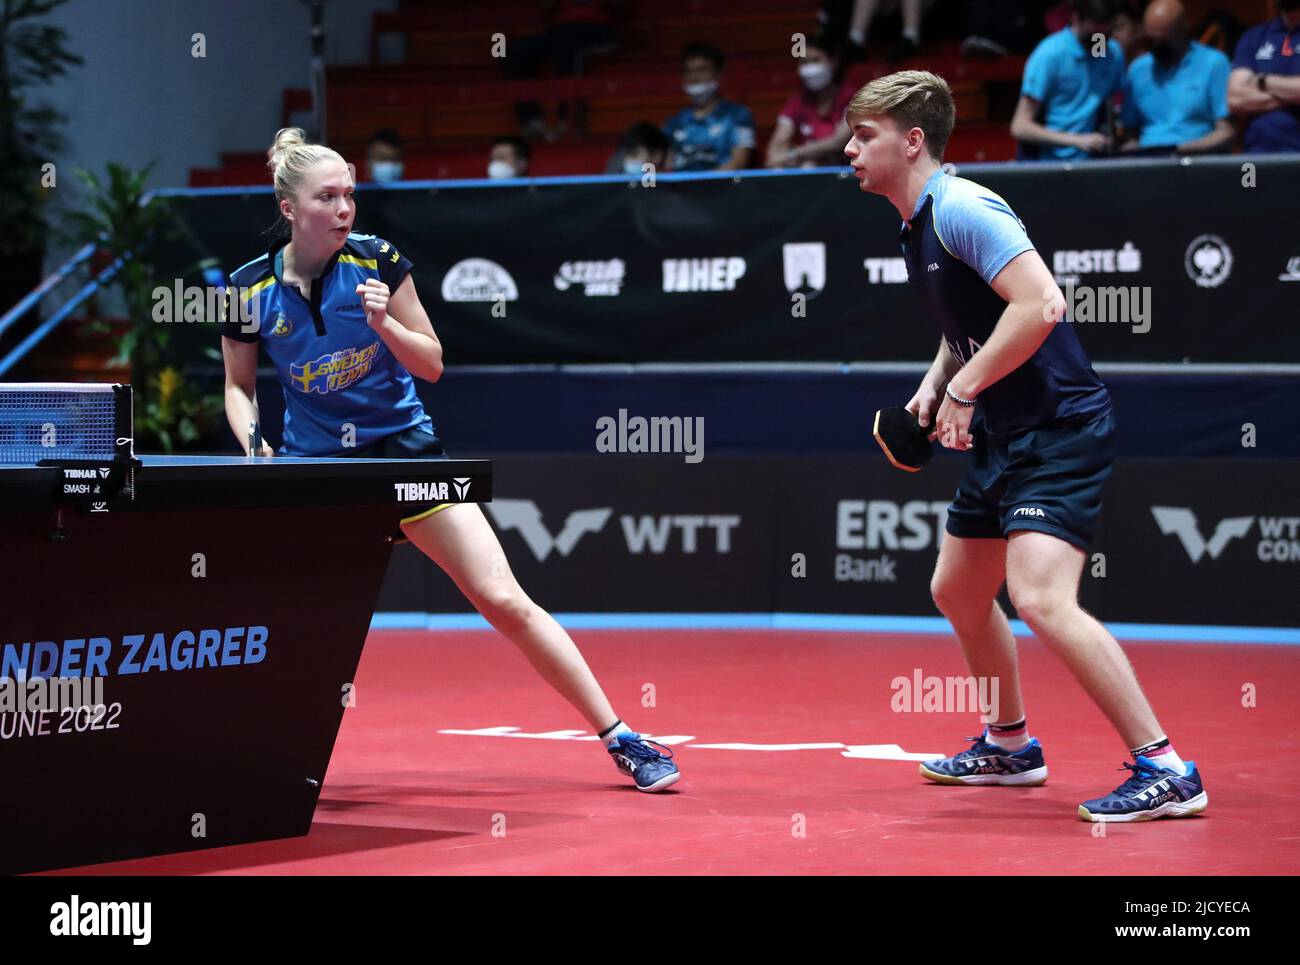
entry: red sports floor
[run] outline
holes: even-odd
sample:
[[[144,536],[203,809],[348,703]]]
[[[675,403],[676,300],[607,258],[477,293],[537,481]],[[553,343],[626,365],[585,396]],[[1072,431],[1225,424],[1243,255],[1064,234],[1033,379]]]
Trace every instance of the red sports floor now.
[[[1116,787],[1126,749],[1058,662],[1033,640],[1020,640],[1030,730],[1044,745],[1051,778],[1039,789],[948,787],[925,783],[913,761],[844,756],[877,753],[870,745],[898,745],[908,753],[952,754],[978,726],[975,714],[897,713],[890,709],[894,677],[966,675],[952,637],[779,631],[575,631],[576,638],[621,715],[644,733],[693,737],[674,748],[684,776],[671,792],[655,795],[636,792],[593,741],[439,733],[494,728],[532,734],[580,729],[584,725],[501,637],[487,631],[372,632],[358,673],[357,706],[347,712],[309,836],[68,870],[64,873],[153,874],[1292,874],[1300,872],[1296,755],[1300,728],[1300,646],[1129,643],[1125,645],[1179,753],[1198,761],[1211,803],[1200,817],[1098,828],[1076,818],[1077,803]],[[704,748],[700,744],[844,744],[782,750]],[[1256,686],[1257,707],[1241,706],[1245,684]],[[644,684],[653,684],[656,707],[640,706]]]

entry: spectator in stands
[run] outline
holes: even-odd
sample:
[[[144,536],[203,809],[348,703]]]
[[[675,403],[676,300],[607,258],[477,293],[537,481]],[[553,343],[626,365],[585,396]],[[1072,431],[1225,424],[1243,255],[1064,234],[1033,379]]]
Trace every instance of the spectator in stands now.
[[[1059,160],[1079,159],[1107,152],[1111,144],[1108,135],[1102,131],[1107,103],[1123,88],[1124,62],[1120,44],[1108,38],[1115,10],[1114,0],[1073,0],[1070,24],[1040,41],[1026,62],[1019,101],[1011,123],[1011,134],[1022,144],[1022,157]],[[1104,46],[1094,37],[1105,38]]]
[[[1123,51],[1125,64],[1131,64],[1145,49],[1145,40],[1142,30],[1142,19],[1137,4],[1137,0],[1123,0],[1118,9],[1114,18],[1111,34],[1112,39],[1119,43]]]
[[[927,9],[934,5],[935,0],[850,0],[824,0],[818,14],[823,31],[837,41],[847,35],[842,59],[845,64],[867,60],[868,29],[878,14],[890,16],[897,12],[901,14],[902,28],[900,38],[890,49],[886,56],[891,63],[901,61],[918,54],[920,46],[923,6]],[[847,18],[847,34],[842,33]]]
[[[658,127],[648,122],[638,122],[627,129],[621,137],[618,148],[614,153],[606,167],[606,173],[617,173],[640,176],[644,173],[644,164],[650,163],[656,171],[664,168],[670,147],[668,139]]]
[[[569,76],[583,73],[586,58],[596,53],[604,53],[616,49],[612,22],[621,12],[624,0],[541,0],[547,27],[540,33],[509,39],[503,64],[504,75],[511,80],[538,77],[543,60],[552,60],[557,76]],[[516,117],[525,136],[551,140],[568,127],[569,102],[561,100],[558,106],[559,115],[557,129],[553,130],[546,125],[541,104],[534,100],[515,104]],[[575,116],[584,112],[583,104],[575,104]]]
[[[843,164],[843,146],[850,134],[843,114],[856,89],[843,83],[837,53],[828,39],[820,35],[807,40],[804,57],[798,61],[798,73],[802,89],[788,100],[777,119],[776,127],[767,147],[766,166],[775,168],[794,167],[838,166]]]
[[[490,179],[522,178],[527,176],[531,157],[530,143],[522,137],[511,135],[497,137],[491,144],[487,174]]]
[[[392,182],[402,180],[404,171],[404,144],[397,132],[392,129],[384,129],[376,132],[371,136],[367,144],[366,161],[366,181],[378,183]]]
[[[1230,75],[1227,98],[1229,106],[1235,113],[1249,117],[1244,136],[1244,149],[1248,152],[1300,152],[1300,0],[1277,0],[1279,15],[1247,31],[1237,45]]]
[[[1010,52],[1029,52],[1044,34],[1043,23],[1046,0],[970,0],[966,5],[966,18],[967,34],[960,48],[962,56],[998,58]]]
[[[1137,139],[1127,141],[1121,149],[1152,154],[1166,153],[1197,154],[1228,150],[1235,136],[1228,109],[1227,94],[1230,64],[1224,53],[1191,40],[1184,10],[1179,0],[1153,0],[1143,16],[1143,31],[1150,49],[1131,64],[1125,82],[1122,118],[1126,138],[1138,133]]]
[[[755,127],[751,111],[742,105],[722,99],[718,94],[724,59],[723,53],[711,44],[691,44],[684,50],[682,61],[684,90],[692,103],[666,122],[664,132],[672,144],[672,168],[678,171],[735,170],[749,167],[755,144]]]

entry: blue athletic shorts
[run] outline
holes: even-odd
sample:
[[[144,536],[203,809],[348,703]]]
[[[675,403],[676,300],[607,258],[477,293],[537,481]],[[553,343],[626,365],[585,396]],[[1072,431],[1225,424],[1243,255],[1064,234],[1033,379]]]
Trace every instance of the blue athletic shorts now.
[[[1101,509],[1104,484],[1111,471],[1114,459],[1114,421],[1110,412],[1082,425],[1046,427],[1028,431],[1010,439],[992,439],[978,420],[972,430],[974,445],[967,455],[971,462],[949,510],[946,530],[959,538],[1004,538],[1014,530],[1034,530],[1054,535],[1086,551],[1093,540]]]

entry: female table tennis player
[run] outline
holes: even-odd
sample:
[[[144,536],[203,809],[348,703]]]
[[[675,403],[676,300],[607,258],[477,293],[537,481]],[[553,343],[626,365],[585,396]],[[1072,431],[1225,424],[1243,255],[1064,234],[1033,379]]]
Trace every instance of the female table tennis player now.
[[[280,129],[268,154],[279,210],[291,233],[234,273],[222,329],[226,414],[241,443],[247,447],[247,428],[255,418],[255,373],[260,342],[277,370],[286,402],[282,454],[295,456],[442,457],[445,452],[415,391],[414,378],[436,381],[443,372],[442,347],[416,291],[410,264],[389,241],[352,232],[356,211],[351,173],[342,156],[326,146],[307,143],[301,129]],[[497,537],[476,504],[440,504],[402,520],[403,535],[446,572],[488,622],[518,646],[542,677],[579,711],[597,733],[616,764],[643,791],[661,791],[677,781],[680,773],[671,759],[621,721],[567,631],[523,592],[510,570]]]

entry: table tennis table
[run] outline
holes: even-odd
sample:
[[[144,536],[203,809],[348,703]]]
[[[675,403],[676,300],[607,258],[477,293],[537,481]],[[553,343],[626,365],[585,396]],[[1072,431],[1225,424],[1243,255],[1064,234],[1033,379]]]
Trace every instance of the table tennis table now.
[[[0,873],[16,873],[306,834],[344,714],[356,702],[355,673],[401,517],[430,502],[482,502],[491,498],[491,463],[485,460],[397,460],[148,455],[88,469],[84,460],[0,464],[0,670],[0,718],[1,826]],[[90,491],[113,471],[123,472],[122,489],[106,499]],[[54,684],[83,687],[73,701],[55,699]]]

